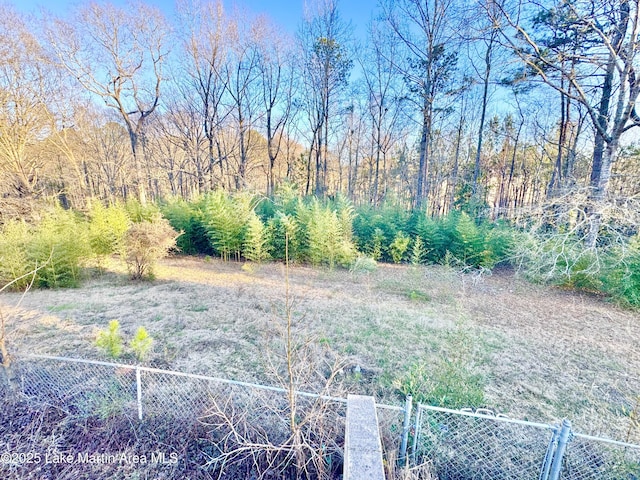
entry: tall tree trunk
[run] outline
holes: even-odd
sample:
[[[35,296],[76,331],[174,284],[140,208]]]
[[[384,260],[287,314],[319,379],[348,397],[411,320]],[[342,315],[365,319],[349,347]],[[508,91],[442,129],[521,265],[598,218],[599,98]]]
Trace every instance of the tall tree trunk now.
[[[140,164],[138,148],[139,140],[138,133],[131,128],[129,128],[129,134],[132,151],[134,167],[134,184],[138,198],[138,199],[142,205],[146,205],[147,201],[147,197],[145,183],[142,178],[141,168]]]
[[[272,112],[269,108],[266,113],[267,142],[268,169],[267,190],[267,196],[269,197],[273,196],[275,189],[275,172],[274,174],[275,161],[276,159],[273,150],[273,143],[272,120]]]
[[[456,134],[456,143],[454,157],[454,161],[448,185],[447,204],[444,213],[452,209],[455,201],[455,193],[457,188],[458,180],[459,163],[462,133],[464,126],[464,99],[463,97],[460,114],[460,118]]]
[[[213,135],[209,133],[206,133],[207,139],[207,146],[209,166],[209,171],[208,169],[209,177],[209,189],[212,190],[215,188],[215,178],[214,169],[216,162],[215,153],[215,141]],[[221,163],[220,159],[217,160]]]
[[[613,82],[616,63],[614,54],[611,52],[602,88],[602,95],[599,107],[597,120],[600,127],[595,129],[594,149],[590,179],[590,199],[592,204],[587,207],[587,214],[589,218],[589,227],[585,242],[586,248],[595,248],[601,224],[601,216],[598,210],[598,204],[604,200],[611,172],[612,160],[617,153],[610,150],[614,145],[617,151],[618,142],[606,138],[603,132],[607,132],[610,104],[613,93]]]
[[[415,199],[415,208],[420,209],[426,199],[425,191],[426,179],[428,173],[429,151],[428,153],[430,129],[430,116],[428,111],[426,109],[429,108],[425,105],[425,111],[423,111],[423,120],[419,150],[419,162],[417,180]]]
[[[322,149],[323,145],[322,132],[322,126],[319,127],[317,134],[318,139],[315,151],[315,187],[314,192],[316,196],[321,196],[322,192]]]
[[[611,175],[612,165],[614,164],[618,154],[619,140],[615,138],[607,144],[602,156],[600,163],[600,169],[598,181],[593,187],[592,204],[589,209],[589,226],[587,235],[585,241],[585,245],[589,248],[594,248],[596,247],[602,220],[600,205],[604,200]]]
[[[472,186],[472,197],[477,200],[478,190],[478,182],[480,177],[481,167],[481,155],[482,151],[484,126],[488,101],[489,80],[490,80],[493,43],[495,38],[496,33],[495,29],[492,29],[491,36],[485,54],[485,74],[483,80],[483,92],[480,123],[478,129],[478,139],[476,149],[476,153],[474,165],[474,172]]]
[[[379,121],[376,133],[376,148],[375,163],[374,176],[372,198],[372,204],[377,206],[379,202],[379,195],[378,191],[379,187],[380,158],[381,150],[381,140],[380,123]]]
[[[563,161],[566,144],[566,134],[569,121],[569,115],[568,107],[569,99],[561,90],[560,95],[561,102],[558,142],[558,149],[554,167],[551,178],[548,185],[547,192],[547,198],[549,199],[558,195],[564,182],[563,179]],[[564,89],[563,80],[561,84]]]

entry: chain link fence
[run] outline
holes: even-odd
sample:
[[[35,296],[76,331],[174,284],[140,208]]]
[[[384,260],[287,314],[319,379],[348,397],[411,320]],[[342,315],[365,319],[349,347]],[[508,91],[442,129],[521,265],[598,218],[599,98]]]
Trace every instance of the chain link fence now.
[[[127,419],[134,433],[141,426],[161,438],[176,425],[188,428],[197,424],[204,435],[193,440],[198,446],[198,472],[208,479],[210,475],[253,476],[263,468],[288,478],[300,467],[312,478],[335,478],[332,472],[340,471],[342,464],[347,399],[298,391],[293,394],[283,388],[138,366],[66,358],[33,355],[13,363],[13,389],[0,390],[0,395],[9,394],[21,403],[28,403],[31,410],[41,412],[54,410],[74,422],[79,419],[81,424],[91,417],[104,420]],[[29,472],[14,470],[24,466],[0,463],[0,478],[4,478],[4,468],[18,478]],[[180,456],[181,461],[191,461],[186,457]],[[40,452],[40,459],[49,454]],[[84,452],[93,447],[81,447]]]
[[[497,415],[486,409],[456,411],[437,407],[418,405],[413,429],[413,443],[409,454],[413,464],[430,463],[437,480],[456,480],[479,479],[505,480],[640,480],[640,446],[573,433],[567,420],[558,426],[516,420]]]
[[[626,444],[596,437],[578,434],[574,434],[568,443],[563,461],[562,479],[579,480],[589,480],[593,479],[608,480],[640,480],[640,446]]]
[[[564,426],[521,421],[503,417],[485,409],[459,411],[418,404],[414,414],[410,397],[404,407],[377,404],[379,426],[388,462],[395,461],[413,466],[428,465],[432,480],[461,480],[476,479],[499,480],[640,480],[640,446],[574,433],[567,422]],[[33,356],[14,365],[19,390],[32,402],[51,405],[72,415],[125,416],[133,421],[152,418],[179,418],[201,422],[224,431],[217,456],[212,456],[211,462],[236,461],[233,441],[240,434],[249,443],[266,446],[285,441],[292,418],[287,389],[205,376],[111,363],[41,356]],[[321,425],[322,438],[313,438],[319,443],[339,451],[344,432],[347,399],[296,391],[296,407],[310,425]]]
[[[284,410],[288,404],[288,390],[284,388],[139,366],[57,357],[35,355],[14,364],[15,375],[21,393],[33,402],[48,404],[72,414],[91,414],[102,416],[122,415],[140,419],[157,416],[169,416],[199,418],[210,416],[212,411],[233,400],[235,404],[249,407],[268,398],[273,410]],[[303,408],[311,400],[338,404],[337,410],[345,410],[346,398],[296,391],[296,402]]]

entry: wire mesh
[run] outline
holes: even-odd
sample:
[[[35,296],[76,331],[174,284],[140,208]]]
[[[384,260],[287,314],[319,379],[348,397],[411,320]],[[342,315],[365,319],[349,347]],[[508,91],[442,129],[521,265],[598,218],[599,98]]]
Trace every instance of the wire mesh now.
[[[300,470],[310,478],[334,478],[342,469],[346,408],[346,400],[298,392],[293,395],[281,388],[141,367],[51,357],[23,359],[16,368],[21,397],[38,409],[45,403],[67,413],[70,418],[96,415],[102,417],[126,415],[134,426],[140,408],[147,426],[196,423],[204,429],[206,440],[198,454],[203,460],[198,466],[209,472],[259,471],[263,468],[281,478],[294,478]]]
[[[221,386],[203,379],[151,372],[142,370],[140,374],[141,380],[141,393],[142,413],[144,417],[155,416],[164,416],[199,417],[203,415],[208,407],[212,395],[221,390]]]
[[[72,413],[97,414],[125,414],[136,417],[140,406],[143,417],[156,416],[205,417],[213,410],[232,404],[244,406],[246,410],[260,411],[267,406],[278,413],[288,409],[290,400],[285,389],[222,379],[127,365],[50,357],[52,358],[33,358],[21,361],[16,369],[21,393],[33,402],[47,403]],[[313,407],[317,410],[319,402],[328,403],[342,403],[344,411],[345,399],[327,397],[323,399],[313,394],[296,392],[295,403],[302,410]]]
[[[68,412],[88,415],[93,414],[103,417],[118,415],[133,416],[137,414],[137,394],[135,369],[96,364],[56,362],[45,360],[34,360],[27,362],[21,362],[17,370],[18,378],[22,393],[33,402],[49,404]]]
[[[417,410],[421,420],[417,425],[418,433],[415,446],[415,458],[417,463],[431,462],[438,480],[490,479],[495,480],[538,480],[548,446],[553,434],[552,429],[520,423],[510,423],[501,418],[457,412],[436,410],[420,405]]]
[[[640,447],[635,448],[600,439],[584,436],[577,434],[572,437],[567,445],[560,477],[563,480],[636,480],[640,479]]]
[[[378,425],[382,443],[383,451],[387,459],[393,459],[399,452],[403,430],[404,412],[402,408],[391,408],[385,405],[378,405],[376,409],[376,413],[378,421]]]
[[[308,445],[321,445],[324,451],[312,453],[317,468],[339,468],[346,413],[346,400],[298,393],[293,399],[283,389],[133,366],[52,358],[31,358],[14,364],[15,377],[23,395],[31,402],[50,404],[70,414],[137,417],[140,409],[144,418],[162,417],[198,420],[219,430],[221,440],[217,446],[218,453],[210,458],[211,463],[237,460],[236,453],[256,455],[242,449],[242,443],[265,449],[262,454],[270,462],[273,455],[290,455],[289,446],[274,453],[273,445],[291,445],[292,424],[299,428],[298,440],[308,441]],[[419,405],[411,432],[412,445],[407,453],[414,464],[428,464],[434,478],[445,480],[489,479],[494,480],[539,480],[545,463],[554,452],[549,448],[555,430],[553,426],[496,417],[488,411],[465,412]],[[560,479],[565,480],[640,480],[640,446],[627,445],[591,436],[571,434],[563,459]],[[386,459],[390,462],[399,451],[403,430],[404,409],[400,407],[378,405],[377,414]],[[0,394],[9,390],[2,388]]]

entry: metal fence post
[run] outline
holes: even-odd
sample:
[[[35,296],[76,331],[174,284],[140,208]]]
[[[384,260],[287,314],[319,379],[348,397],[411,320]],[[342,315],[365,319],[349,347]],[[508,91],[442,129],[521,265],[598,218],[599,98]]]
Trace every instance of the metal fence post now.
[[[405,465],[407,458],[407,453],[408,439],[410,427],[410,420],[412,408],[412,395],[407,395],[405,402],[404,414],[404,418],[401,441],[399,460],[401,465]]]
[[[562,423],[562,427],[558,437],[558,444],[553,457],[553,462],[551,466],[551,470],[549,480],[559,480],[562,466],[562,462],[566,447],[568,441],[571,433],[571,422],[565,418]]]
[[[136,374],[137,394],[138,416],[139,420],[142,420],[143,416],[142,409],[142,399],[141,376],[141,372],[139,367],[136,367]]]
[[[548,445],[545,455],[539,478],[539,480],[549,480],[549,475],[554,454],[557,444],[559,435],[561,428],[560,426],[556,426],[553,430],[553,434],[551,440]]]
[[[414,465],[416,464],[417,460],[417,453],[420,434],[421,426],[422,409],[422,405],[418,402],[416,413],[414,428],[414,436],[412,446],[411,457],[410,457]]]

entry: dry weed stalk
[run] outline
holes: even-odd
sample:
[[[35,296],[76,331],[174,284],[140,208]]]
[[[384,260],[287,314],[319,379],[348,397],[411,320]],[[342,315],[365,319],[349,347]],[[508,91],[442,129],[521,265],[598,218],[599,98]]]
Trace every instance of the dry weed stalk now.
[[[606,202],[596,202],[591,198],[589,189],[579,189],[551,199],[545,203],[526,211],[521,211],[515,223],[528,232],[534,241],[520,244],[515,256],[515,264],[537,277],[548,280],[560,275],[570,276],[577,266],[580,273],[587,275],[594,275],[599,273],[603,266],[602,252],[596,245],[604,244],[624,250],[628,247],[628,238],[640,231],[640,197],[636,196],[618,199],[611,199]],[[595,225],[598,229],[597,243],[593,238]],[[627,256],[621,254],[622,262]]]
[[[640,431],[640,394],[635,399],[635,403],[633,409],[629,413],[629,426],[626,437],[625,441],[629,443],[631,442],[634,431]]]
[[[439,480],[434,472],[436,471],[431,460],[422,463],[418,465],[411,466],[407,461],[404,466],[400,466],[398,459],[399,450],[393,441],[385,441],[383,439],[384,457],[386,460],[384,464],[385,470],[385,478],[397,480]],[[393,448],[388,448],[389,444]]]
[[[279,346],[265,348],[266,362],[271,375],[284,390],[286,394],[261,394],[256,391],[212,398],[210,409],[202,421],[223,434],[218,446],[219,454],[208,463],[216,469],[220,479],[224,474],[225,469],[243,464],[251,464],[251,474],[261,479],[277,473],[287,478],[332,479],[336,469],[335,458],[342,459],[341,439],[344,435],[344,424],[340,412],[344,406],[328,398],[344,363],[340,361],[331,362],[312,339],[304,337],[297,327],[294,311],[294,300],[291,295],[289,277],[288,238],[285,236],[285,297],[283,314],[275,317],[284,322],[275,322],[275,331]],[[299,391],[310,389],[318,391],[319,397],[300,396]]]
[[[12,364],[12,359],[7,347],[7,318],[2,308],[0,308],[0,364],[2,367],[1,371],[3,372],[4,379],[3,383],[7,384],[11,391],[13,388],[13,378],[11,366]],[[44,267],[48,261],[36,267],[31,271],[14,279],[0,288],[0,293],[22,280],[31,276],[30,282],[28,283],[16,305],[17,309],[27,293],[31,288],[35,280],[38,270]]]
[[[438,480],[436,475],[433,472],[434,468],[430,462],[425,463],[411,467],[405,467],[401,469],[392,477],[387,478],[394,478],[398,480]]]
[[[299,418],[294,431],[288,431],[285,420],[287,407],[278,404],[277,398],[268,394],[258,394],[254,392],[245,396],[239,395],[218,396],[211,399],[211,407],[207,416],[202,421],[222,434],[216,445],[218,452],[216,456],[209,459],[208,465],[213,466],[219,478],[223,478],[226,470],[242,465],[249,467],[251,473],[257,478],[263,478],[276,474],[290,478],[329,479],[332,474],[331,458],[341,451],[338,444],[342,436],[344,426],[331,417],[337,415],[336,409],[327,401],[314,401],[298,408]]]

